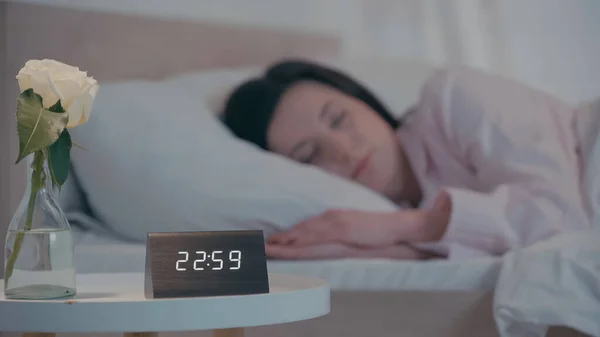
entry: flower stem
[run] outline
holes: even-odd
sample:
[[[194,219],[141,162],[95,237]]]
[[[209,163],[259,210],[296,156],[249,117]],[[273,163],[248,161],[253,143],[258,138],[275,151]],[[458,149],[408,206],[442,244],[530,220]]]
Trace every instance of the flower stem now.
[[[31,230],[33,222],[33,218],[35,207],[35,203],[37,195],[42,183],[42,175],[44,160],[44,155],[42,151],[35,151],[32,165],[31,181],[30,186],[31,190],[27,206],[27,213],[23,231],[18,232],[15,241],[11,255],[7,263],[5,273],[5,282],[7,283],[13,273],[14,268],[23,243],[25,232]]]

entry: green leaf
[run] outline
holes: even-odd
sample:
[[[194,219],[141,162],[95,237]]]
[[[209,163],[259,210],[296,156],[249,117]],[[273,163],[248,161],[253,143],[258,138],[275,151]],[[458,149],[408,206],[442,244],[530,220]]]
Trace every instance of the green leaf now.
[[[18,163],[29,154],[45,148],[56,142],[64,129],[68,121],[68,114],[65,112],[53,112],[43,107],[42,97],[34,92],[31,88],[22,92],[18,97],[16,114],[17,118],[17,128],[19,139],[19,153],[17,163]],[[60,101],[56,104],[60,105]]]
[[[48,147],[48,164],[53,182],[61,188],[68,176],[70,161],[70,153],[72,146],[72,141],[68,129],[65,128],[57,141]]]
[[[48,110],[53,112],[60,113],[65,112],[64,108],[63,108],[60,100],[58,100],[54,105],[49,108],[48,109]]]

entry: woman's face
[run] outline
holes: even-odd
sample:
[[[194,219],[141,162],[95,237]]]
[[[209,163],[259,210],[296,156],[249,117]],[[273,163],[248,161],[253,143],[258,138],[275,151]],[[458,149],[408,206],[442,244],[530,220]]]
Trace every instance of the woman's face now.
[[[268,145],[270,150],[299,162],[317,166],[330,173],[355,181],[389,197],[394,198],[402,184],[399,178],[401,174],[401,153],[394,130],[366,104],[329,86],[310,81],[306,81],[289,88],[280,100],[267,134]]]

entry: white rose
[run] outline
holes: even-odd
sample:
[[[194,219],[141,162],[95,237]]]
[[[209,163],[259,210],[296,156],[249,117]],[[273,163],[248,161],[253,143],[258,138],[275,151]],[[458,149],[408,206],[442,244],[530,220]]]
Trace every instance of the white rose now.
[[[17,78],[21,92],[30,89],[42,97],[44,108],[52,107],[60,98],[62,107],[68,112],[68,121],[67,128],[72,128],[80,125],[88,121],[90,116],[93,103],[98,90],[98,82],[92,77],[88,77],[86,72],[82,71],[75,67],[53,60],[43,59],[45,60],[29,60],[25,65],[18,73]]]

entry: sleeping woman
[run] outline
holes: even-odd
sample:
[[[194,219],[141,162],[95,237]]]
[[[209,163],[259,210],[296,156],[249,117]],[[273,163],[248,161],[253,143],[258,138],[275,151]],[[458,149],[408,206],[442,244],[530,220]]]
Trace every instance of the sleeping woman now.
[[[325,171],[363,185],[381,194],[399,205],[411,205],[392,212],[372,212],[353,210],[332,210],[299,223],[288,231],[277,233],[268,238],[267,254],[275,258],[298,259],[357,257],[376,257],[406,259],[420,259],[432,256],[457,257],[496,256],[541,241],[559,233],[590,228],[591,210],[584,192],[582,177],[588,156],[582,148],[580,130],[577,126],[577,111],[547,95],[508,79],[465,68],[438,71],[424,84],[418,104],[399,121],[374,95],[357,81],[338,71],[314,63],[293,60],[272,65],[262,77],[249,80],[234,90],[225,105],[224,123],[240,138],[298,162],[316,166]]]

